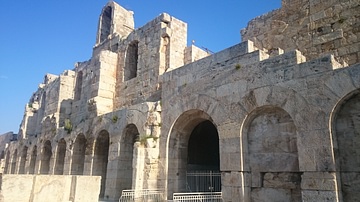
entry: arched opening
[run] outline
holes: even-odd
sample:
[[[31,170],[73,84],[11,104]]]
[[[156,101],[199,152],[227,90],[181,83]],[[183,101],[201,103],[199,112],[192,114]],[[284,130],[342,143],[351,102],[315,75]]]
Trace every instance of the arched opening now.
[[[297,134],[294,122],[289,114],[281,108],[270,106],[266,106],[255,110],[249,115],[244,126],[243,146],[247,148],[247,151],[242,151],[245,155],[245,170],[249,170],[253,179],[260,179],[251,184],[250,195],[251,201],[262,201],[262,199],[267,199],[270,201],[302,201],[301,196],[301,172],[299,172],[299,168],[297,144]],[[273,196],[268,194],[270,192],[277,193]]]
[[[16,170],[16,166],[17,156],[17,149],[16,149],[13,155],[11,166],[11,174],[15,174]]]
[[[133,124],[128,124],[124,130],[121,141],[120,150],[120,161],[119,165],[120,165],[118,172],[118,177],[119,175],[117,182],[118,186],[117,190],[120,197],[120,195],[122,190],[128,189],[132,189],[133,184],[134,170],[133,166],[134,158],[133,160],[134,154],[134,145],[136,141],[139,141],[139,133],[137,127]]]
[[[71,169],[71,174],[74,175],[83,175],[84,169],[85,156],[86,146],[86,139],[84,135],[83,134],[79,134],[76,139],[73,148],[72,162]]]
[[[25,174],[25,166],[27,159],[27,155],[28,147],[26,146],[24,146],[22,152],[20,159],[19,170],[19,174]]]
[[[113,7],[109,6],[105,8],[104,9],[101,15],[99,25],[99,30],[97,43],[101,43],[107,39],[111,32],[112,18],[112,8]]]
[[[126,81],[136,77],[137,76],[138,62],[138,41],[132,41],[128,46],[126,51],[125,60],[124,79],[124,81]]]
[[[80,70],[77,74],[75,87],[74,100],[75,101],[77,101],[81,99],[82,88],[83,78],[83,72],[81,71]]]
[[[360,126],[360,92],[358,91],[346,97],[340,104],[335,111],[334,126],[335,137],[333,137],[336,142],[337,140],[337,149],[335,144],[334,152],[337,162],[337,166],[340,171],[341,181],[341,188],[343,199],[343,201],[358,201],[360,197]]]
[[[210,116],[204,112],[199,110],[190,110],[180,115],[172,127],[168,142],[168,183],[167,181],[168,198],[172,197],[173,192],[206,192],[221,191],[220,161],[219,154],[219,138],[217,130]]]
[[[108,162],[109,144],[109,133],[104,130],[100,132],[100,133],[96,140],[94,153],[93,170],[93,175],[100,176],[101,176],[101,186],[99,198],[104,198],[106,181],[107,167]]]
[[[63,175],[65,159],[66,151],[66,142],[62,137],[58,143],[56,159],[55,169],[54,174],[59,175]]]
[[[47,141],[45,141],[42,151],[41,160],[41,164],[40,173],[43,174],[49,174],[50,168],[50,161],[52,154],[52,148],[51,143],[48,139]]]
[[[170,65],[170,37],[167,35],[166,35],[162,37],[160,49],[160,60],[159,75],[161,75],[169,69]]]
[[[34,146],[31,156],[29,167],[29,174],[35,174],[35,167],[37,155],[37,146]]]
[[[5,157],[5,152],[6,151],[2,150],[0,155],[0,159],[4,159]]]
[[[10,151],[8,150],[6,154],[5,164],[4,173],[7,174],[9,170],[10,156]]]
[[[187,168],[187,172],[186,183],[188,192],[210,192],[214,191],[217,192],[221,191],[220,165],[219,148],[219,138],[218,133],[216,128],[212,122],[208,120],[199,123],[192,131],[188,143]]]

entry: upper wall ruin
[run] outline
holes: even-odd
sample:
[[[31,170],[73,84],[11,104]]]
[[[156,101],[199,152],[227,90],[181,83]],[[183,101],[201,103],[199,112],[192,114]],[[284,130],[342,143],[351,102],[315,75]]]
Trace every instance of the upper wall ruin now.
[[[338,61],[351,65],[360,62],[360,53],[358,52],[360,32],[359,26],[360,24],[360,10],[359,1],[355,0],[282,0],[282,7],[266,14],[255,18],[248,23],[247,27],[241,30],[242,41],[253,40],[256,47],[268,49],[270,53],[274,48],[280,48],[286,51],[297,49],[301,51],[307,59],[312,59],[329,54],[333,54]]]

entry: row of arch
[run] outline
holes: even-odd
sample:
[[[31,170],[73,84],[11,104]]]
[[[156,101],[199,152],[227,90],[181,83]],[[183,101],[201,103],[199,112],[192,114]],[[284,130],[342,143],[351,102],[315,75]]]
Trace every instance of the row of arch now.
[[[251,184],[250,189],[246,190],[248,197],[253,201],[264,199],[275,200],[281,198],[285,201],[302,201],[301,183],[303,171],[300,167],[298,146],[304,146],[298,141],[299,130],[292,116],[285,110],[280,107],[271,105],[265,105],[255,109],[246,117],[241,129],[240,148],[235,148],[231,143],[221,143],[224,151],[228,145],[235,153],[239,149],[241,171],[258,177],[258,181]],[[345,201],[356,201],[360,196],[360,183],[360,132],[360,91],[356,90],[339,101],[331,112],[330,125],[330,144],[323,146],[333,150],[323,154],[329,159],[334,159],[326,163],[335,165],[330,170],[337,173],[336,180],[336,185],[339,196]],[[185,173],[192,165],[192,161],[200,157],[197,163],[202,164],[202,160],[211,164],[216,157],[210,150],[215,150],[214,139],[206,143],[206,148],[202,152],[213,155],[213,159],[203,156],[199,153],[194,156],[189,155],[192,148],[191,139],[198,138],[204,142],[212,137],[204,135],[195,137],[191,136],[203,123],[210,122],[215,126],[212,130],[212,124],[205,126],[207,135],[217,128],[210,116],[204,112],[197,110],[191,110],[182,114],[176,121],[172,127],[167,144],[168,174],[167,190],[178,192],[186,191]],[[223,156],[223,160],[237,161],[239,157]],[[268,193],[276,190],[276,198],[269,199]],[[320,168],[319,172],[328,172],[327,167]],[[307,139],[315,138],[309,135]],[[314,159],[319,162],[324,159]],[[196,146],[201,148],[201,143]],[[222,165],[215,163],[211,165]],[[317,158],[322,158],[321,154]],[[299,148],[304,150],[307,148]]]
[[[25,145],[21,150],[19,157],[17,148],[11,155],[9,149],[6,154],[4,173],[11,174],[30,174],[81,175],[88,175],[101,176],[101,183],[100,198],[104,198],[105,193],[107,176],[110,140],[110,135],[108,131],[102,129],[96,139],[88,138],[83,134],[78,134],[73,144],[71,140],[67,141],[63,138],[59,140],[55,144],[48,140],[44,141],[41,145],[40,151],[38,151],[38,146],[35,145],[29,154],[29,148]],[[124,131],[124,137],[121,142],[121,151],[120,160],[122,164],[122,168],[118,170],[119,181],[121,181],[118,195],[120,195],[122,189],[132,189],[132,181],[133,169],[132,167],[134,144],[139,138],[139,133],[137,127],[133,124],[128,124]]]
[[[289,201],[301,201],[301,171],[299,167],[297,128],[291,116],[283,108],[272,106],[265,106],[257,109],[250,113],[244,124],[242,141],[244,146],[242,153],[243,163],[243,171],[259,175],[263,182],[253,187],[250,192],[250,197],[258,197],[260,193],[267,194],[266,189],[276,189],[279,197],[287,197]],[[189,170],[220,170],[220,148],[217,126],[209,115],[202,110],[189,110],[178,117],[171,129],[167,145],[168,172],[167,181],[167,190],[171,192],[180,192],[187,191],[186,174]],[[333,111],[331,123],[334,146],[335,160],[340,176],[339,184],[344,201],[350,201],[360,197],[357,191],[360,187],[357,183],[360,167],[360,92],[355,92],[343,99]],[[86,154],[93,151],[93,169],[91,174],[103,176],[101,194],[104,196],[106,175],[109,151],[109,132],[101,131],[94,145],[89,143],[84,135],[78,135],[75,142],[72,157],[71,174],[83,174]],[[127,188],[131,188],[132,179],[128,179],[133,173],[132,161],[127,160],[133,156],[133,146],[138,136],[138,131],[135,125],[128,125],[125,130],[123,150],[120,155],[121,167],[119,176],[127,176],[120,180],[129,184]],[[50,141],[45,141],[42,151],[40,173],[45,173],[49,171],[49,158],[52,154]],[[56,166],[64,163],[64,152],[67,142],[59,140],[58,145],[56,162],[54,172],[61,173],[63,168]],[[9,162],[10,156],[8,151],[6,159],[6,169],[8,173],[15,173],[17,150],[14,151],[12,163]],[[265,181],[275,177],[279,179],[285,180],[274,187]],[[32,170],[33,155],[37,153],[34,146],[30,162],[29,174]],[[28,149],[24,147],[21,156],[22,158]],[[89,144],[94,146],[93,150],[88,149]],[[20,168],[24,163],[20,159]],[[294,186],[288,188],[291,182]],[[21,167],[19,173],[24,171]]]

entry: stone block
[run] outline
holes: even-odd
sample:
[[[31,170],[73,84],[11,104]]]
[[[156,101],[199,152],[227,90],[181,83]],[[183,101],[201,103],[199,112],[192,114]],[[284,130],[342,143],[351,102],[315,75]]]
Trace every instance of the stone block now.
[[[224,162],[219,166],[221,166],[221,170],[232,171],[237,171],[241,170],[241,164],[240,153],[226,153],[224,152],[220,154],[221,161]]]
[[[282,189],[264,188],[255,188],[251,190],[251,201],[256,202],[262,202],[271,201],[273,202],[278,201],[276,202],[285,201],[292,201],[291,198],[291,190]]]
[[[1,189],[2,199],[0,194],[0,197],[1,201],[7,202],[5,201],[29,202],[31,196],[34,179],[34,175],[12,175],[4,174],[6,175],[2,175],[1,184]]]
[[[58,202],[69,201],[71,183],[72,179],[72,176],[49,175],[38,175],[35,177],[35,181],[33,187],[33,200],[37,202],[46,202],[51,201]]]
[[[302,176],[301,184],[301,188],[303,189],[310,190],[319,190],[330,191],[334,191],[337,189],[336,186],[336,175],[335,173],[321,172],[305,172]]]
[[[338,194],[334,191],[315,191],[303,190],[302,193],[302,200],[308,202],[312,202],[327,201],[332,202],[339,201],[338,196]]]
[[[258,172],[251,172],[251,187],[262,187],[263,185],[262,173]]]
[[[75,191],[76,189],[74,200],[73,202],[85,202],[83,201],[90,202],[97,202],[99,198],[100,189],[101,177],[99,176],[74,176],[75,179],[74,179],[73,183],[75,183]]]
[[[316,45],[323,44],[324,43],[335,40],[336,39],[342,38],[343,36],[343,30],[342,29],[335,31],[315,38],[314,38],[313,42],[315,46]]]
[[[301,177],[301,173],[291,173],[285,172],[287,173],[265,173],[263,177],[263,187],[272,188],[292,189],[297,189],[300,187]]]

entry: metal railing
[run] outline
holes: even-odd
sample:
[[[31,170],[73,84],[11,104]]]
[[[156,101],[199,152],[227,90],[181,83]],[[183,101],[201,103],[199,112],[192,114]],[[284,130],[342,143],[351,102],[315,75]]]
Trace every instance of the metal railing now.
[[[211,192],[199,193],[201,192],[195,193],[174,193],[173,196],[173,202],[221,202],[223,201],[222,196],[222,192]]]
[[[193,171],[189,172],[189,170],[186,174],[186,180],[187,192],[220,192],[221,190],[221,173],[218,171]]]
[[[165,201],[165,195],[163,190],[152,190],[146,189],[144,190],[123,190],[122,193],[121,198],[120,196],[119,202],[161,202]]]

